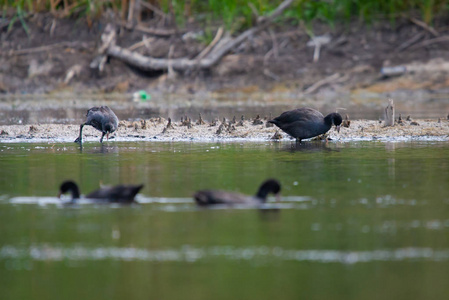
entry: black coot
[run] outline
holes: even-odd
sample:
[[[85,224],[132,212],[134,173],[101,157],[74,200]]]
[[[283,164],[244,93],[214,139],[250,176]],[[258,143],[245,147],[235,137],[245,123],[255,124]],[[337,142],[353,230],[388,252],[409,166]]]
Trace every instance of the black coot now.
[[[216,204],[238,204],[255,205],[259,205],[265,202],[268,194],[272,193],[276,195],[276,200],[279,201],[281,188],[280,184],[277,180],[273,179],[269,179],[264,182],[260,187],[256,195],[254,196],[248,196],[237,193],[224,191],[220,190],[202,190],[195,193],[194,196],[196,203],[201,206],[204,206]]]
[[[336,126],[338,132],[339,132],[342,121],[341,115],[337,113],[330,113],[325,117],[318,111],[314,109],[305,107],[282,113],[280,116],[269,121],[277,126],[285,132],[300,141],[303,139],[311,138],[325,133],[331,129],[332,125]]]
[[[74,141],[77,143],[82,143],[82,130],[85,125],[91,125],[96,129],[102,132],[102,135],[100,140],[101,144],[105,135],[107,135],[107,140],[109,135],[109,134],[117,130],[118,126],[118,119],[114,112],[107,106],[101,106],[97,107],[90,108],[87,112],[86,116],[87,118],[86,122],[80,125],[80,130],[79,137]]]
[[[143,184],[139,185],[120,185],[108,187],[104,187],[89,194],[84,197],[94,201],[101,202],[120,203],[125,204],[134,202],[134,199],[137,193],[143,188]],[[70,192],[72,196],[72,201],[75,201],[80,198],[80,192],[78,187],[76,183],[72,181],[66,181],[61,184],[60,188],[59,197],[63,194]]]

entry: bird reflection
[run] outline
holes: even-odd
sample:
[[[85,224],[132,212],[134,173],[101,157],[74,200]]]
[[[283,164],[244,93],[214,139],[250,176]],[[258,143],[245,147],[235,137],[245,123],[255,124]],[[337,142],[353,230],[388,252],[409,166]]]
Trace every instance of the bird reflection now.
[[[276,221],[280,219],[280,208],[276,207],[272,207],[266,208],[262,207],[257,211],[259,211],[259,215],[261,220],[266,221]]]
[[[83,146],[83,144],[80,144],[79,147],[80,153],[88,153],[92,154],[101,153],[105,154],[110,153],[119,153],[119,148],[118,146],[113,144],[109,145],[104,143],[103,142],[100,146],[88,147]]]
[[[328,152],[335,151],[337,150],[331,148],[327,142],[319,141],[311,141],[307,142],[301,142],[303,143],[296,142],[292,142],[285,145],[282,149],[283,151],[294,152],[313,152],[328,151]]]

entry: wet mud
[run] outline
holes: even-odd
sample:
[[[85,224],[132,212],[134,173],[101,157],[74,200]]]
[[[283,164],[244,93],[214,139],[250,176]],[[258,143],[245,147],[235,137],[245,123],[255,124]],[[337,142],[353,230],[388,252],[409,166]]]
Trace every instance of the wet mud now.
[[[267,119],[261,117],[247,120],[235,119],[227,119],[207,121],[197,119],[193,120],[189,118],[173,121],[162,118],[154,118],[137,121],[120,121],[118,130],[111,135],[106,143],[121,141],[199,141],[203,142],[230,141],[288,141],[294,139],[271,124],[267,124]],[[374,140],[386,141],[423,140],[449,141],[449,119],[408,119],[387,128],[381,121],[367,120],[351,120],[348,127],[342,127],[339,133],[333,127],[327,134],[315,139],[323,139],[327,137],[334,141],[347,142],[365,140],[369,141]],[[0,143],[17,142],[49,142],[53,143],[66,142],[74,142],[79,133],[79,125],[71,124],[37,124],[33,125],[0,125]],[[99,142],[102,133],[89,126],[85,126],[83,133],[83,142]]]

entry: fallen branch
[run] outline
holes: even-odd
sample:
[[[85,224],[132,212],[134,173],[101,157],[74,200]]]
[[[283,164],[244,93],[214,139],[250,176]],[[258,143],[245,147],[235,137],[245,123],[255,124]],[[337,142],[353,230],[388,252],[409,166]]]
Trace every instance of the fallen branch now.
[[[112,57],[119,59],[128,64],[145,71],[156,70],[167,70],[169,66],[175,70],[184,71],[196,68],[205,69],[210,68],[218,63],[222,58],[225,55],[234,48],[253,35],[269,26],[275,18],[279,16],[284,10],[292,4],[293,0],[285,0],[270,14],[268,16],[260,17],[257,25],[245,31],[235,38],[223,43],[219,42],[214,46],[209,45],[203,52],[210,47],[210,51],[198,60],[197,58],[160,59],[142,55],[116,45],[111,42],[107,48],[106,54]]]
[[[447,35],[443,36],[441,36],[433,39],[427,40],[424,41],[418,44],[411,47],[410,46],[410,50],[416,49],[419,48],[428,46],[432,44],[443,42],[449,42],[449,36]]]
[[[148,49],[149,42],[153,40],[153,38],[152,37],[148,38],[144,36],[142,39],[142,41],[138,42],[127,48],[128,50],[132,51],[137,49],[141,47],[142,46],[146,46]]]
[[[164,12],[154,5],[148,2],[142,1],[141,0],[141,5],[152,11],[156,14],[162,17],[165,20],[170,18]]]
[[[178,30],[172,29],[158,29],[146,27],[142,25],[137,25],[135,26],[131,26],[131,29],[138,31],[156,36],[165,37],[171,36],[179,33],[183,32]],[[117,24],[126,28],[130,27],[129,26],[127,22],[121,21],[122,22],[117,22]]]
[[[23,55],[33,53],[48,51],[49,50],[60,47],[72,47],[85,48],[89,48],[89,44],[76,42],[59,42],[61,43],[50,44],[52,45],[41,46],[30,48],[16,50],[12,50],[7,53],[11,56],[18,55]]]
[[[320,88],[325,85],[335,81],[341,78],[340,74],[338,73],[336,73],[319,81],[314,84],[308,88],[304,91],[304,94],[308,94],[312,93]]]
[[[415,35],[410,39],[401,44],[396,50],[396,52],[400,52],[410,47],[414,44],[418,42],[423,36],[424,38],[425,33],[423,32],[421,32]]]
[[[439,34],[433,27],[428,25],[424,22],[412,17],[410,19],[411,22],[420,27],[426,30],[436,37],[440,35]]]
[[[200,60],[205,57],[220,40],[223,34],[223,29],[221,26],[217,31],[216,35],[210,44],[196,57],[197,62],[199,60]]]

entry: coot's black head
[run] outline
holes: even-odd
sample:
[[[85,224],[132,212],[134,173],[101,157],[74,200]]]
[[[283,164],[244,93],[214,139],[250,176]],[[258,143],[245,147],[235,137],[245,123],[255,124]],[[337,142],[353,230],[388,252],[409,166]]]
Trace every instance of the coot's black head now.
[[[279,201],[279,196],[281,189],[280,182],[274,179],[268,179],[261,185],[256,195],[256,197],[257,197],[265,201],[268,194],[272,193],[276,195],[276,200]]]
[[[115,131],[115,127],[110,123],[106,123],[104,126],[104,132],[109,133],[111,133]]]
[[[338,133],[340,130],[340,125],[341,125],[343,121],[342,116],[338,113],[331,113],[325,117],[325,122],[329,125],[331,126],[334,125],[336,126]]]
[[[77,199],[80,198],[80,194],[79,189],[76,183],[72,181],[66,181],[61,184],[59,193],[59,197],[63,194],[70,192],[72,196],[73,199]]]

